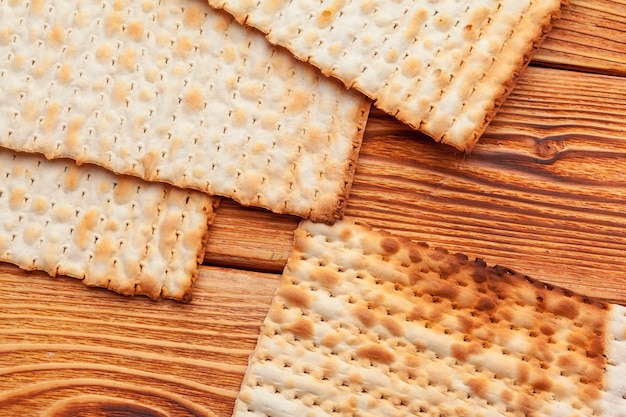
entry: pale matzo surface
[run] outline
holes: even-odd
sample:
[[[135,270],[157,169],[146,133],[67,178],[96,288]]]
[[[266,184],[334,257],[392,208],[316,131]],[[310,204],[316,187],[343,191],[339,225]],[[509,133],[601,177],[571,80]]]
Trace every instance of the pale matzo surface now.
[[[347,218],[330,226],[304,221],[296,231],[294,247],[250,361],[235,407],[235,416],[466,416],[626,416],[626,384],[623,373],[626,366],[626,307],[599,302],[537,281],[501,267],[487,267],[482,261],[422,245],[354,223]]]
[[[237,24],[225,12],[214,10],[203,0],[87,1],[38,0],[23,2],[0,0],[0,15],[4,23],[0,28],[0,145],[22,151],[43,153],[49,158],[65,157],[98,164],[118,173],[129,174],[232,198],[243,204],[330,222],[341,216],[349,191],[370,103],[360,94],[349,92],[339,82],[328,80],[313,68],[294,59],[287,51],[269,44],[261,34]]]
[[[132,177],[115,175],[103,168],[86,164],[78,167],[74,161],[61,159],[50,161],[39,155],[13,152],[0,147],[0,261],[13,263],[26,270],[43,270],[53,276],[61,274],[81,279],[87,285],[106,288],[127,295],[143,294],[153,298],[168,298],[189,301],[199,265],[204,253],[204,240],[218,200],[198,191],[178,189],[167,184],[151,183]]]
[[[412,0],[337,0],[327,1],[305,0],[209,0],[210,5],[227,10],[238,19],[265,32],[270,42],[287,47],[295,56],[320,68],[323,73],[339,78],[348,86],[358,89],[375,101],[376,106],[435,139],[467,151],[471,150],[500,105],[512,89],[519,75],[550,28],[553,20],[559,16],[562,0],[479,0],[475,1],[441,0],[418,1]]]

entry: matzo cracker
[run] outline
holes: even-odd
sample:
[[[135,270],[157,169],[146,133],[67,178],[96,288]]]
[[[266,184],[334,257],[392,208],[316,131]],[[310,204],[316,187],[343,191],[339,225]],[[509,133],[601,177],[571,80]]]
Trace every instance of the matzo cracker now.
[[[81,279],[87,285],[106,288],[127,295],[142,294],[154,298],[169,298],[188,301],[204,251],[204,240],[218,200],[198,191],[178,189],[167,184],[146,182],[138,178],[115,175],[103,168],[87,164],[78,166],[71,160],[48,160],[41,156],[0,149],[0,261],[13,263],[26,270],[43,270],[53,276],[62,274]]]
[[[3,87],[0,105],[0,145],[22,151],[44,153],[48,158],[65,157],[101,165],[117,173],[129,174],[232,198],[238,202],[328,222],[341,216],[348,196],[370,103],[357,93],[347,92],[341,84],[327,79],[280,48],[269,45],[262,35],[233,21],[231,17],[200,0],[147,0],[142,2],[63,0],[20,2],[0,0],[0,14],[5,25],[0,28],[0,83]]]
[[[428,416],[626,416],[626,384],[623,377],[626,364],[626,308],[577,295],[537,281],[501,267],[488,267],[482,262],[377,231],[347,218],[331,227],[304,221],[296,231],[294,246],[250,362],[235,407],[234,416],[326,416],[330,415],[389,416],[423,415]]]
[[[455,0],[399,1],[377,0],[297,1],[275,0],[209,0],[210,5],[230,11],[239,21],[261,29],[272,43],[287,47],[295,56],[320,68],[323,73],[339,78],[348,86],[359,90],[374,100],[376,106],[411,126],[441,141],[466,151],[470,151],[501,104],[505,99],[560,12],[561,0],[484,0],[468,2]]]

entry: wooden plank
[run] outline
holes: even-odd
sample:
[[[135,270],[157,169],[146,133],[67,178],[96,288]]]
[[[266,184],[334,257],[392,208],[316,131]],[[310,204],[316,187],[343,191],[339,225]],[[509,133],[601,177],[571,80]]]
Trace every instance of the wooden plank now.
[[[626,75],[626,0],[570,0],[570,4],[563,7],[561,19],[555,23],[554,27],[534,57],[534,64],[538,65],[617,75]]]
[[[245,208],[229,199],[222,199],[220,206],[217,211],[215,220],[210,231],[205,254],[205,264],[218,266],[235,267],[240,269],[273,272],[281,272],[287,260],[292,245],[293,233],[299,222],[299,218],[288,215],[280,215],[256,208]]]
[[[169,301],[153,302],[144,297],[127,298],[104,290],[89,288],[72,278],[51,278],[44,274],[23,272],[10,265],[0,263],[0,414],[4,416],[65,415],[139,415],[162,416],[168,415],[229,416],[250,355],[255,346],[260,324],[266,315],[278,279],[277,275],[202,267],[192,301],[189,305]]]
[[[384,229],[454,251],[485,259],[490,264],[500,264],[536,278],[586,294],[626,304],[626,193],[626,85],[621,78],[530,67],[473,152],[466,155],[425,138],[380,112],[374,111],[369,121],[346,214]],[[221,226],[212,231],[220,242],[229,242],[225,251],[213,248],[207,264],[219,259],[221,263],[248,268],[252,265],[261,265],[279,273],[286,260],[297,221],[230,205],[218,218]],[[270,226],[281,221],[278,233]],[[273,259],[271,265],[266,261],[269,253]]]

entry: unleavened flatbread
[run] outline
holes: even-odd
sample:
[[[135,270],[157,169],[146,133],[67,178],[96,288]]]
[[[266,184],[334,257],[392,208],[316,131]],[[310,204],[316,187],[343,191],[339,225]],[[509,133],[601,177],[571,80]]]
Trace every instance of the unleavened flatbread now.
[[[208,0],[212,6],[229,11],[240,21],[260,29],[272,43],[286,47],[297,57],[318,67],[326,74],[340,79],[348,86],[359,90],[374,100],[376,106],[411,126],[438,140],[466,151],[471,150],[513,87],[517,79],[550,29],[553,21],[559,17],[562,0],[481,0],[468,2],[455,0],[396,0],[338,0],[326,1],[304,0]]]
[[[212,9],[204,0],[149,0],[138,2],[115,0],[92,2],[83,0],[18,2],[1,0],[0,13],[3,22],[12,22],[0,28],[0,81],[2,96],[0,103],[0,145],[22,151],[43,153],[49,158],[66,157],[103,166],[113,171],[200,190],[210,194],[230,197],[242,203],[331,223],[343,214],[370,105],[368,100],[293,58],[287,51],[270,45],[261,34],[237,24],[226,13]]]
[[[197,277],[198,264],[203,258],[206,233],[213,218],[218,199],[197,191],[179,189],[164,183],[150,183],[134,177],[115,175],[103,168],[87,164],[79,166],[72,160],[61,159],[50,161],[39,155],[13,152],[0,147],[0,261],[13,263],[26,270],[43,270],[53,276],[62,274],[81,279],[87,285],[106,288],[127,295],[143,294],[153,298],[169,298],[184,301],[190,301],[193,283]]]
[[[303,221],[295,234],[295,244],[248,367],[234,410],[234,416],[411,416],[625,416],[626,413],[626,308],[577,295],[532,279],[502,267],[487,267],[483,261],[418,244],[346,219],[331,226]]]

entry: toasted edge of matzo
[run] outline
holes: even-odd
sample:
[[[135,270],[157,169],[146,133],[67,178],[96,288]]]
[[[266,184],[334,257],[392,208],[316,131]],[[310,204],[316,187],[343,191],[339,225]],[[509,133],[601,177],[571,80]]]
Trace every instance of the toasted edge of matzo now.
[[[297,60],[286,50],[270,45],[261,34],[234,21],[227,13],[213,9],[203,0],[148,0],[141,2],[55,0],[42,5],[37,2],[0,2],[0,14],[13,24],[0,28],[0,83],[5,86],[0,107],[0,145],[22,151],[43,153],[49,158],[65,157],[100,165],[112,171],[232,198],[244,205],[256,206],[331,223],[343,215],[371,102],[361,94],[347,90],[339,81],[326,78],[312,67]]]
[[[42,270],[53,276],[61,274],[81,279],[87,285],[101,287],[126,295],[143,294],[153,299],[169,298],[187,302],[191,300],[192,286],[198,273],[198,263],[202,261],[207,230],[214,217],[214,209],[220,200],[197,191],[179,189],[166,184],[152,183],[133,177],[115,175],[103,168],[87,164],[78,166],[74,161],[61,159],[50,161],[39,155],[20,153],[0,148],[0,214],[0,261],[9,262],[27,270]]]
[[[238,20],[261,30],[272,43],[286,47],[298,58],[320,68],[324,74],[338,78],[347,86],[359,90],[372,99],[376,106],[416,129],[440,141],[469,152],[480,137],[552,26],[553,21],[559,18],[561,6],[567,0],[485,0],[469,2],[446,0],[423,2],[370,0],[366,1],[344,0],[335,2],[268,0],[251,2],[231,0],[208,0],[212,6],[226,10]]]
[[[603,399],[603,407],[604,415],[615,416],[626,416],[626,306],[614,305],[611,311],[610,321],[608,327],[608,337],[606,353],[607,360],[606,381],[606,387]]]
[[[626,361],[626,309],[551,286],[501,267],[487,267],[484,262],[421,244],[345,219],[330,226],[303,221],[296,231],[294,246],[249,363],[235,407],[234,416],[285,416],[360,415],[364,416],[445,415],[517,416],[530,414],[558,416],[608,415],[625,410],[623,371]]]

